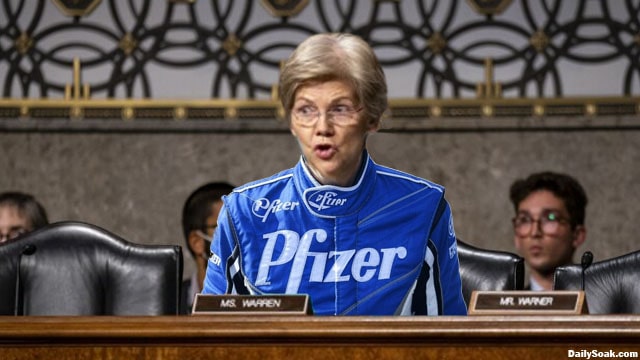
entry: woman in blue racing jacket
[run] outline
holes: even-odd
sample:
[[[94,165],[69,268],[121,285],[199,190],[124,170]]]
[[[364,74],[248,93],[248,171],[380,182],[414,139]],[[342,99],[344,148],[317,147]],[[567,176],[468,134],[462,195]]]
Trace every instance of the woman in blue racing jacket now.
[[[301,43],[286,62],[280,76],[279,95],[289,123],[290,131],[297,140],[302,154],[295,167],[237,188],[225,198],[212,244],[203,294],[308,294],[315,314],[334,315],[465,315],[467,310],[462,295],[455,235],[450,207],[444,198],[444,188],[427,180],[375,163],[366,149],[367,137],[378,130],[383,113],[387,108],[387,86],[383,71],[371,47],[358,36],[347,34],[317,34]]]

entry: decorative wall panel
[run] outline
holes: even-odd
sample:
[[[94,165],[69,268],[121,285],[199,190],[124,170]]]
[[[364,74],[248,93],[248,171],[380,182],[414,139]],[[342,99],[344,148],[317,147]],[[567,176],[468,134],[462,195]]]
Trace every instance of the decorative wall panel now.
[[[276,1],[155,0],[33,1],[1,0],[0,5],[0,85],[3,99],[38,100],[39,102],[0,102],[0,119],[61,117],[68,119],[116,118],[125,119],[153,118],[174,120],[248,118],[276,118],[282,113],[273,97],[280,64],[297,44],[311,34],[322,32],[350,32],[360,35],[372,45],[381,60],[389,80],[391,98],[411,101],[392,101],[390,117],[408,118],[524,116],[633,115],[639,113],[640,75],[640,1],[541,0],[485,1],[394,0]],[[195,106],[181,99],[224,100],[225,104]],[[94,103],[94,99],[127,100],[114,106]],[[69,100],[63,111],[56,102]]]

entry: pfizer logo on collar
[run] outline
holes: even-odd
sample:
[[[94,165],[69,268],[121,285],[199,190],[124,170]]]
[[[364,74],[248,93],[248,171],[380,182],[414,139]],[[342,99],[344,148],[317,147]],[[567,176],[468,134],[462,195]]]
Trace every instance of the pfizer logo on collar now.
[[[344,207],[347,203],[347,198],[343,197],[337,192],[330,190],[321,190],[307,193],[306,198],[309,205],[313,210],[319,213],[325,213],[334,209]]]

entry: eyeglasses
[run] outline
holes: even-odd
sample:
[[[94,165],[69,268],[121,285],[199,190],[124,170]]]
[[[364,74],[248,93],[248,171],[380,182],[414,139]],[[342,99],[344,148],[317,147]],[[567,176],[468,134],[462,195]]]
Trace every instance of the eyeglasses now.
[[[9,230],[6,234],[0,234],[0,243],[16,239],[18,237],[28,232],[28,230],[24,228],[20,227],[18,228],[13,228]]]
[[[539,219],[534,219],[530,216],[526,214],[520,214],[512,219],[515,233],[519,236],[526,236],[531,234],[534,225],[539,227],[543,234],[550,235],[557,234],[562,224],[568,224],[568,219],[553,211],[547,211],[542,214]]]
[[[349,105],[338,105],[331,106],[325,113],[327,120],[335,125],[342,126],[350,125],[356,122],[356,114],[363,110],[363,106],[356,109]],[[320,117],[321,111],[315,107],[310,105],[303,105],[293,110],[294,120],[296,124],[306,127],[310,127],[315,125]]]

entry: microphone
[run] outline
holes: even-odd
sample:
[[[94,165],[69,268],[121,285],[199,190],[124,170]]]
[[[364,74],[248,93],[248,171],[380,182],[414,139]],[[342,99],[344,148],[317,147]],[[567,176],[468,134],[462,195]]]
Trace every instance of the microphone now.
[[[16,280],[16,286],[15,301],[14,316],[23,315],[23,287],[21,281],[21,265],[23,256],[30,256],[34,254],[37,249],[35,245],[31,244],[26,244],[23,248],[21,252],[18,257],[17,265]]]
[[[593,261],[593,254],[591,251],[588,251],[584,252],[581,258],[581,290],[584,291],[585,289],[585,272],[588,267],[590,267]]]

